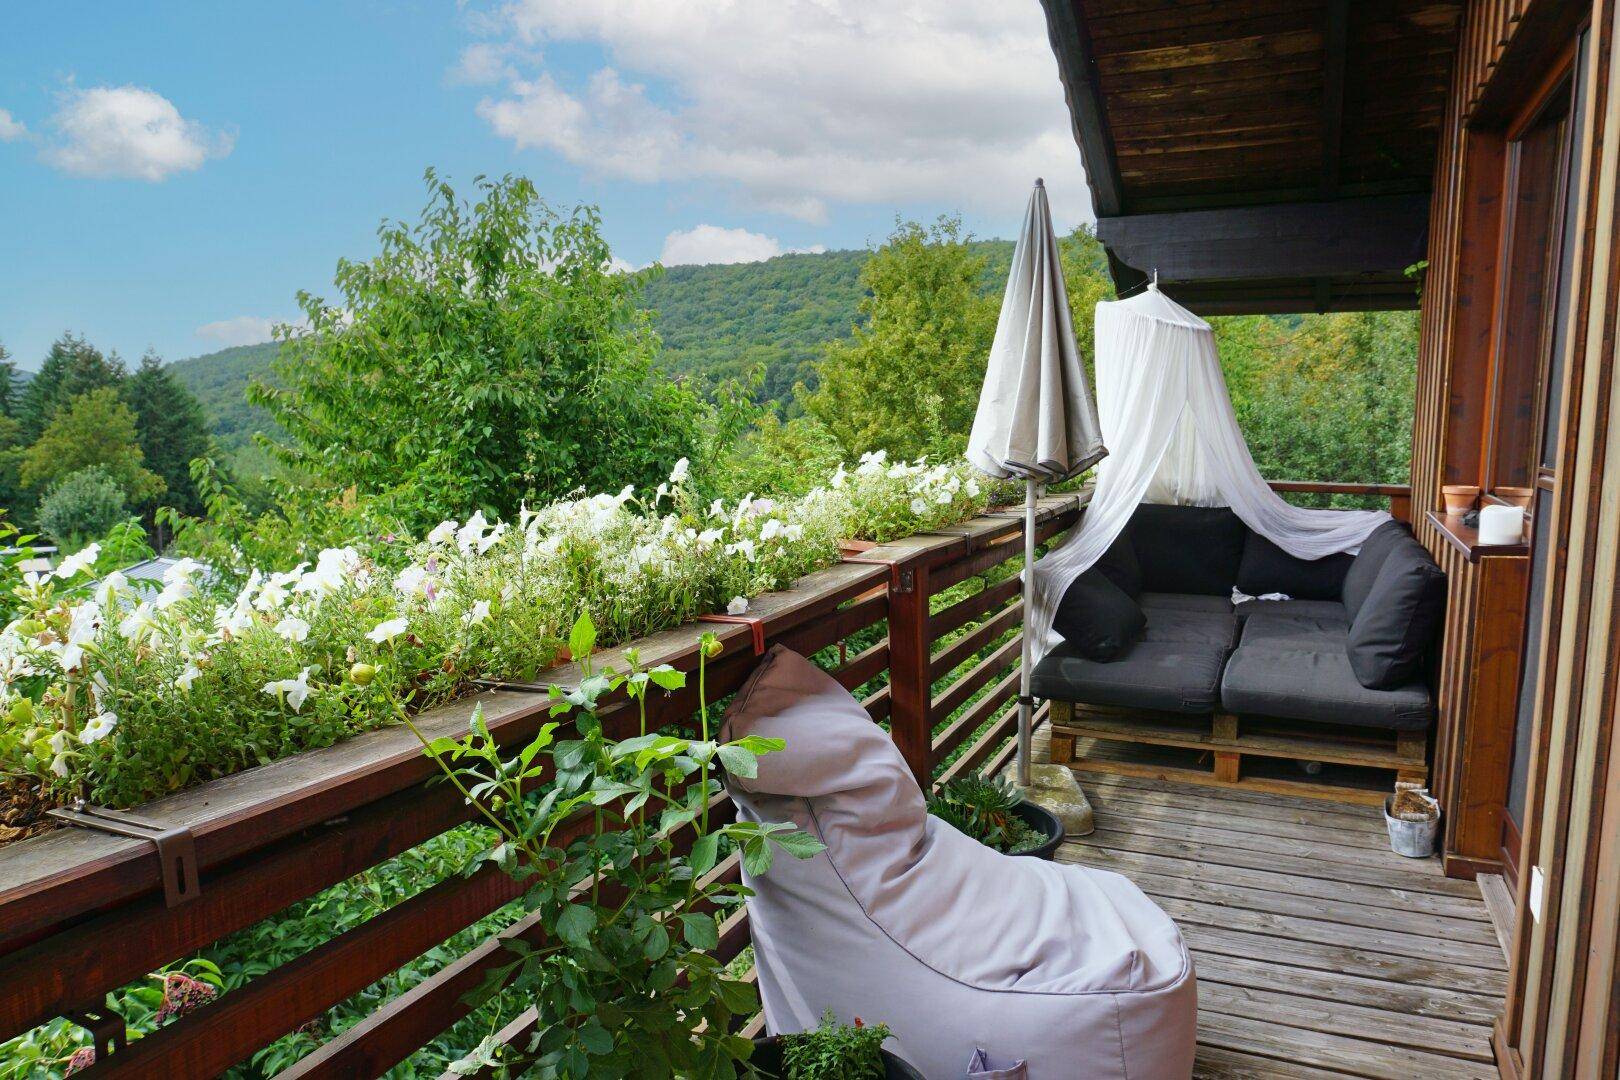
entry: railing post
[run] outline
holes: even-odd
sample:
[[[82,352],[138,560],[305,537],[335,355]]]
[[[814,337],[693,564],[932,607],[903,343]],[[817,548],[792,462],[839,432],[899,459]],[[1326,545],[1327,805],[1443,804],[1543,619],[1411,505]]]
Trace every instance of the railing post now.
[[[929,677],[930,643],[928,639],[929,597],[928,566],[922,558],[913,557],[896,565],[889,583],[890,723],[892,738],[925,793],[930,789],[932,780],[932,737],[930,711],[931,683]]]

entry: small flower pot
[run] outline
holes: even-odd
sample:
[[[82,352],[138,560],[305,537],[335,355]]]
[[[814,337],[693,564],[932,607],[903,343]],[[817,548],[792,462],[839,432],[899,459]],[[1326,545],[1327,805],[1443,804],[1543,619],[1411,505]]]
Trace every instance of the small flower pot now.
[[[754,1049],[748,1064],[768,1076],[784,1078],[782,1040],[780,1036],[770,1036],[753,1039]],[[885,1069],[884,1075],[887,1080],[925,1080],[922,1073],[905,1061],[883,1048],[881,1053]]]
[[[1391,848],[1395,853],[1408,858],[1426,858],[1433,854],[1439,821],[1438,813],[1421,820],[1407,820],[1393,816],[1391,812],[1394,796],[1386,796],[1384,812]]]
[[[1534,489],[1526,487],[1497,487],[1493,493],[1505,503],[1526,510],[1530,505],[1534,495]]]
[[[1447,485],[1442,488],[1445,512],[1452,515],[1460,515],[1473,508],[1475,501],[1480,494],[1480,487],[1468,485]]]
[[[1033,848],[1014,853],[1017,857],[1029,857],[1052,860],[1058,848],[1065,839],[1066,831],[1060,819],[1044,808],[1034,803],[1025,801],[1012,808],[1012,813],[1047,839]]]

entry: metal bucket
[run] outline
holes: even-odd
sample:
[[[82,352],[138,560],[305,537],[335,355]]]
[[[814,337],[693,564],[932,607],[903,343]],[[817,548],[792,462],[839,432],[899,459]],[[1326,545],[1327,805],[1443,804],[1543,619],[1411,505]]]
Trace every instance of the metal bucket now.
[[[1438,814],[1428,819],[1419,821],[1409,821],[1392,816],[1390,810],[1393,800],[1393,795],[1385,797],[1384,811],[1391,848],[1397,854],[1411,858],[1426,858],[1433,854],[1439,821]]]

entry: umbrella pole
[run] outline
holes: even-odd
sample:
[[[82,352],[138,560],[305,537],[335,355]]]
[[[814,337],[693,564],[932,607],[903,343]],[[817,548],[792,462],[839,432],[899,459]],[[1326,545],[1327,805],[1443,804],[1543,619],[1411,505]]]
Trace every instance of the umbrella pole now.
[[[1023,630],[1021,642],[1021,660],[1017,760],[1018,783],[1027,788],[1031,781],[1031,752],[1033,709],[1031,674],[1033,646],[1029,635],[1029,615],[1032,607],[1033,591],[1033,568],[1035,561],[1036,490],[1037,484],[1034,479],[1026,479],[1024,538],[1023,601]]]

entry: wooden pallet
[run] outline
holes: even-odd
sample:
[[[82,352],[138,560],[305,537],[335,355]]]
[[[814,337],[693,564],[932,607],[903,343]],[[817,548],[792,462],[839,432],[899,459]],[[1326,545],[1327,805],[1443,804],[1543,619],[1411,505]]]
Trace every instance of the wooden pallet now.
[[[1199,717],[1051,701],[1051,759],[1054,763],[1081,764],[1091,770],[1218,786],[1239,786],[1263,791],[1372,804],[1382,803],[1384,790],[1245,773],[1244,758],[1293,759],[1394,772],[1396,781],[1427,782],[1426,736],[1424,732],[1326,734],[1319,729],[1262,718],[1244,718],[1222,713]],[[1076,757],[1076,739],[1198,751],[1207,768],[1128,760],[1112,754]]]

